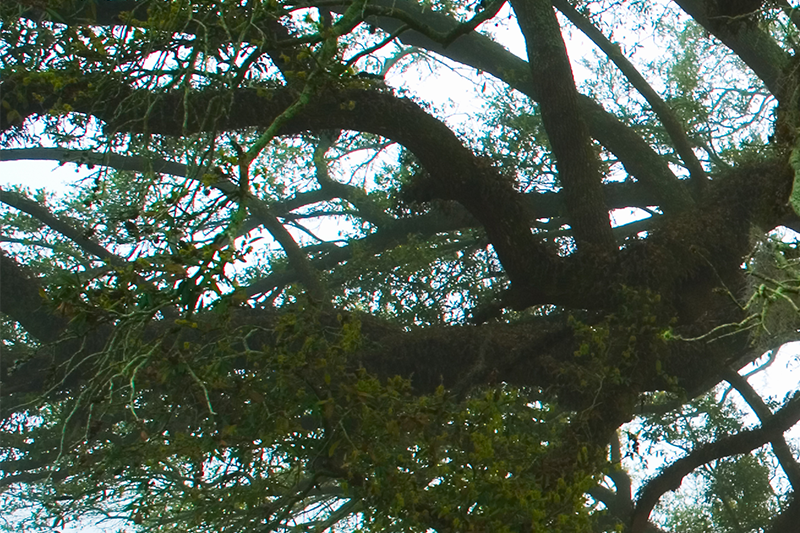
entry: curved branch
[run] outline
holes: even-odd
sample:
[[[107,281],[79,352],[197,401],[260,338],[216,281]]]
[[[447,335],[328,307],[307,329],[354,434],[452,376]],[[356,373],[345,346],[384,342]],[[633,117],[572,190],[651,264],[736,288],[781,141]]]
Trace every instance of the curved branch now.
[[[615,433],[611,440],[610,446],[611,452],[612,467],[608,475],[614,483],[616,491],[617,498],[623,512],[619,516],[625,516],[631,512],[632,505],[631,478],[625,470],[622,464],[621,444],[618,433]]]
[[[92,150],[81,150],[58,148],[20,148],[18,149],[0,149],[0,161],[37,160],[48,160],[57,161],[62,164],[67,163],[92,166],[106,166],[116,170],[146,173],[153,172],[172,175],[180,177],[192,177],[189,167],[184,164],[165,160],[155,157],[133,156],[126,156],[109,152],[105,153],[96,152]],[[277,202],[273,207],[275,214],[279,216],[309,204],[330,200],[337,196],[349,200],[359,189],[341,183],[335,182],[330,186],[307,192],[299,193],[293,197]]]
[[[487,161],[474,155],[446,125],[409,100],[399,98],[389,93],[346,86],[329,88],[320,92],[281,129],[280,134],[292,134],[312,130],[349,129],[373,133],[399,142],[415,154],[431,177],[416,189],[418,201],[438,198],[455,200],[462,204],[484,227],[516,289],[535,299],[544,298],[551,283],[546,276],[553,272],[552,263],[558,260],[555,252],[530,231],[535,215],[530,212],[523,196],[514,189],[514,184]],[[184,92],[161,95],[149,104],[149,119],[145,126],[142,108],[122,104],[123,99],[138,92],[122,87],[115,99],[107,99],[101,103],[86,95],[77,96],[72,104],[74,109],[91,114],[107,121],[112,128],[136,131],[145,127],[151,132],[169,135],[180,135],[201,130],[205,125],[205,119],[221,98],[229,101],[226,115],[217,114],[216,127],[220,130],[232,130],[269,124],[295,101],[295,95],[291,89],[264,90],[248,89],[221,92],[210,90],[196,95],[188,102],[183,102]],[[88,79],[84,78],[79,83],[87,90]]]
[[[760,396],[743,376],[731,369],[727,369],[723,376],[741,395],[758,417],[762,424],[769,420],[773,415],[770,409]],[[800,490],[800,467],[784,437],[781,436],[771,442],[772,448],[794,491]]]
[[[424,48],[469,66],[485,71],[535,99],[530,68],[528,64],[489,38],[474,31],[458,37],[446,47],[442,39],[459,34],[466,26],[445,15],[431,11],[407,0],[372,0],[369,7],[389,9],[394,15],[401,12],[417,26],[430,30],[422,32],[409,30],[400,37],[403,42]],[[691,205],[691,200],[682,188],[673,187],[677,181],[665,161],[633,131],[591,99],[580,95],[580,106],[590,128],[592,136],[617,156],[630,174],[656,191],[660,197],[657,203],[665,212]],[[124,23],[122,13],[133,13],[137,19],[146,20],[147,3],[125,1],[104,3],[100,8],[90,10],[81,4],[80,9],[49,8],[47,14],[32,7],[23,15],[38,20],[51,16],[58,16],[60,22],[79,24],[115,25]],[[53,105],[51,101],[36,102],[31,100],[24,107],[17,103],[11,107],[24,118],[32,113],[43,113]],[[388,16],[367,16],[367,22],[392,33],[405,23]],[[283,65],[287,53],[292,61],[297,51],[284,49],[266,50],[278,67]],[[257,29],[276,38],[287,37],[289,32],[277,22],[269,20],[270,26]],[[4,129],[22,121],[16,115],[11,121],[6,115],[4,107],[0,112],[0,123]],[[7,95],[13,94],[13,84],[6,80],[0,86],[10,83],[3,92]],[[52,90],[36,91],[40,94],[52,94]],[[339,11],[345,9],[348,3],[340,7],[330,6]],[[71,92],[58,89],[57,93]],[[183,31],[192,31],[190,26]]]
[[[646,483],[640,491],[631,520],[631,533],[643,533],[651,512],[663,494],[679,487],[684,477],[700,466],[717,459],[734,455],[744,454],[779,438],[800,420],[800,393],[793,396],[778,412],[756,429],[742,431],[736,434],[702,446],[663,469],[659,475]]]
[[[357,208],[363,219],[376,226],[380,226],[390,222],[391,218],[379,207],[369,199],[364,191],[358,188],[338,182],[330,177],[325,155],[333,143],[334,139],[327,135],[323,135],[315,148],[313,156],[313,162],[316,172],[316,179],[320,186],[320,190],[348,201]]]

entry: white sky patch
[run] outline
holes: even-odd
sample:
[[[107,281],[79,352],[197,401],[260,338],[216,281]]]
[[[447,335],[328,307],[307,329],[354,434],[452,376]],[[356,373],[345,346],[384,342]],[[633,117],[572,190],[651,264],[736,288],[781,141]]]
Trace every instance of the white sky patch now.
[[[646,219],[651,217],[651,214],[644,210],[639,208],[624,208],[620,209],[615,209],[611,211],[610,216],[612,227],[616,227],[640,220]]]
[[[0,165],[0,186],[7,187],[15,185],[25,187],[33,191],[40,189],[44,189],[51,193],[64,194],[70,191],[71,185],[75,182],[93,173],[88,168],[69,163],[62,165],[54,161],[2,161]]]

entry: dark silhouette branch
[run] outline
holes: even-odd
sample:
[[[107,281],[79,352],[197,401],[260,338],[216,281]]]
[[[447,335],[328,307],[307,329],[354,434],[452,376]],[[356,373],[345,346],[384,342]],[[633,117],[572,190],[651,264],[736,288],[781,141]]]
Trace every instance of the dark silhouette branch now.
[[[723,375],[724,379],[730,383],[741,395],[757,416],[762,424],[768,421],[773,415],[770,409],[761,397],[742,375],[731,369],[727,369]],[[782,435],[771,442],[772,448],[794,491],[800,490],[800,465],[795,458],[791,449]]]
[[[700,466],[721,458],[747,453],[779,438],[800,420],[800,394],[795,394],[783,407],[757,429],[742,431],[736,434],[699,447],[684,457],[667,466],[654,478],[645,484],[639,492],[631,522],[631,533],[643,533],[651,512],[662,495],[679,487],[684,477]]]
[[[421,31],[405,31],[400,38],[403,42],[432,51],[461,63],[487,72],[533,98],[538,99],[533,88],[530,65],[490,39],[474,31],[460,36],[445,46],[448,36],[457,35],[466,27],[449,17],[405,0],[375,0],[368,5],[370,9],[381,8],[394,16],[370,15],[366,20],[392,34],[401,26],[409,22]],[[674,187],[676,179],[663,159],[656,153],[633,131],[591,99],[580,95],[580,106],[590,128],[592,136],[617,156],[629,173],[658,193],[660,206],[666,211],[691,205],[691,199],[682,188]],[[63,23],[109,25],[122,24],[127,18],[121,15],[126,12],[143,11],[135,17],[147,20],[144,11],[149,3],[124,2],[103,3],[102,9],[93,10],[52,7],[46,12],[29,9],[28,16],[36,20],[53,16]],[[284,48],[273,49],[268,46],[266,51],[281,70],[297,68],[301,48]],[[266,34],[277,40],[290,38],[289,32],[275,20],[267,26],[254,29],[260,43]],[[19,123],[19,119],[7,120],[4,115],[6,110],[0,108],[0,123],[4,128]],[[43,114],[48,107],[48,101],[36,106]],[[189,21],[183,31],[195,31],[194,24]],[[8,87],[3,93],[11,94],[13,87]],[[340,11],[347,7],[329,6]],[[23,118],[31,112],[20,112]],[[491,3],[493,9],[498,2]]]
[[[586,96],[579,95],[579,104],[592,136],[596,139],[619,159],[629,173],[655,192],[664,211],[679,210],[693,204],[687,190],[678,186],[678,181],[663,158],[652,149],[641,137],[611,114],[604,110],[601,105]],[[461,36],[446,47],[422,33],[414,31],[406,31],[399,37],[403,43],[430,51],[460,63],[488,73],[538,102],[539,97],[534,87],[532,74],[529,64],[486,36],[474,32]],[[402,11],[422,24],[443,31],[454,27],[457,23],[445,15],[433,12],[407,0],[375,0],[374,4],[383,5]],[[395,31],[403,22],[387,16],[370,16],[366,20],[389,33]]]
[[[800,499],[795,491],[791,496],[789,505],[777,516],[776,516],[765,530],[765,533],[792,533],[796,531],[798,523],[800,523]]]
[[[414,153],[428,172],[429,177],[411,186],[410,193],[418,202],[438,198],[458,201],[481,223],[494,246],[509,277],[521,292],[535,298],[543,297],[542,288],[549,284],[540,277],[554,270],[549,267],[556,259],[555,250],[545,245],[530,230],[537,215],[530,212],[523,196],[514,189],[513,182],[504,176],[487,161],[475,156],[445,124],[430,115],[411,101],[383,92],[345,87],[323,91],[284,125],[280,133],[285,134],[336,129],[349,129],[373,133],[399,142]],[[162,96],[150,105],[151,117],[146,125],[149,131],[169,135],[176,135],[199,130],[204,126],[202,118],[216,97],[229,99],[228,113],[217,121],[216,127],[225,131],[272,123],[275,117],[292,105],[294,98],[292,91],[284,89],[270,91],[242,89],[218,95],[212,91],[183,105],[183,92]],[[75,102],[74,107],[110,121],[113,127],[134,131],[145,126],[137,109],[127,107],[120,109],[97,109],[93,101]],[[182,117],[184,108],[190,114]]]
[[[71,240],[85,251],[115,266],[122,266],[128,263],[125,259],[109,251],[86,236],[87,232],[55,216],[45,207],[38,203],[27,198],[22,194],[11,191],[0,189],[0,201],[33,217]]]
[[[54,342],[67,324],[67,320],[63,317],[58,317],[48,307],[40,286],[34,279],[31,274],[0,250],[0,312],[9,316],[23,326],[27,332],[42,343]]]

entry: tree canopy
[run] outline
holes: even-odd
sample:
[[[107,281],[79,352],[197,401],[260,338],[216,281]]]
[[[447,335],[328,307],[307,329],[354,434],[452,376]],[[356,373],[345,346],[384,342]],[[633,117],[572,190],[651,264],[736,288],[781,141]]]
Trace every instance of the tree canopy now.
[[[800,465],[784,434],[800,420],[800,397],[764,398],[741,370],[800,337],[798,246],[786,236],[800,227],[800,12],[786,0],[446,0],[177,0],[21,0],[0,5],[0,160],[48,160],[82,167],[87,174],[62,195],[5,185],[0,192],[0,310],[2,314],[0,488],[8,528],[51,528],[105,518],[127,530],[258,532],[332,531],[540,532],[791,531],[800,517]],[[683,451],[638,483],[647,453],[661,441]],[[442,74],[463,77],[462,108],[449,114],[446,99],[455,86],[436,80]],[[688,479],[695,483],[694,500],[668,496]],[[524,42],[525,58],[510,52],[512,34]],[[640,214],[619,225],[621,209]],[[576,54],[577,38],[594,47]]]

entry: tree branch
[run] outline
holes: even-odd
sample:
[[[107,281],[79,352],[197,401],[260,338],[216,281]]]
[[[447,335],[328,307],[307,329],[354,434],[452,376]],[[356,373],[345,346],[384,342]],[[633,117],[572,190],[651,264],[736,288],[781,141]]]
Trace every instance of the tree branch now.
[[[627,516],[632,509],[631,478],[625,470],[622,464],[621,445],[618,433],[615,433],[611,440],[610,446],[611,452],[612,468],[608,475],[614,483],[618,500],[618,503],[621,507],[621,511],[620,516]]]
[[[319,258],[311,260],[314,268],[320,271],[332,269],[341,263],[350,259],[356,250],[360,253],[377,254],[401,244],[408,242],[409,237],[416,236],[423,239],[439,233],[470,227],[478,223],[463,211],[460,216],[456,213],[443,214],[438,212],[409,219],[393,220],[391,224],[384,225],[376,232],[357,240],[346,246],[339,247],[335,246]],[[248,296],[253,296],[268,292],[297,280],[297,273],[291,270],[280,270],[264,278],[254,282],[245,289]]]
[[[612,234],[608,210],[605,206],[601,187],[602,179],[597,158],[593,150],[587,126],[578,105],[578,96],[560,27],[551,3],[546,0],[511,0],[516,16],[525,39],[532,77],[540,106],[542,121],[555,157],[560,182],[563,186],[569,219],[579,252],[586,247],[599,252],[611,252],[618,247]]]
[[[800,11],[798,8],[794,7],[789,4],[788,0],[777,0],[777,4],[790,20],[796,29],[800,30]]]
[[[58,317],[48,309],[40,286],[31,275],[0,249],[0,312],[7,315],[22,325],[28,333],[43,343],[54,342],[67,324],[67,320],[63,317]]]
[[[679,210],[692,205],[692,201],[686,190],[678,186],[679,182],[664,159],[651,148],[640,136],[593,100],[580,94],[579,105],[590,129],[591,135],[616,156],[630,174],[654,191],[660,200],[656,204],[661,206],[664,211]],[[406,31],[399,37],[403,43],[425,49],[452,60],[488,73],[538,102],[539,97],[534,88],[532,74],[529,64],[486,36],[474,32],[461,36],[446,47],[422,33],[415,31]],[[444,32],[458,24],[447,16],[426,9],[422,6],[405,0],[373,0],[372,4],[389,6],[402,11],[422,24]],[[370,16],[365,20],[389,33],[397,30],[402,23],[388,16]]]
[[[687,136],[685,126],[669,106],[650,85],[631,62],[622,53],[619,46],[606,38],[600,30],[595,27],[589,19],[580,13],[566,0],[553,0],[553,5],[560,11],[579,29],[597,45],[614,63],[635,88],[646,100],[661,121],[674,146],[690,173],[691,178],[695,185],[695,191],[702,194],[707,182],[707,176],[700,162],[694,152],[692,144]]]
[[[555,252],[530,231],[535,215],[530,212],[523,196],[514,189],[514,184],[487,161],[474,155],[447,126],[410,101],[384,92],[345,87],[333,87],[319,93],[281,128],[280,134],[337,129],[349,129],[374,133],[399,142],[414,153],[431,177],[413,189],[419,202],[436,198],[457,200],[484,226],[515,288],[529,298],[543,299],[551,282],[545,277],[555,270],[549,267],[557,258]],[[184,92],[164,94],[149,104],[149,119],[145,125],[143,109],[121,103],[131,95],[124,87],[117,91],[117,102],[110,98],[98,105],[97,100],[81,93],[72,103],[73,108],[105,119],[111,128],[136,131],[146,127],[150,132],[168,135],[182,135],[202,129],[218,98],[229,100],[226,114],[217,116],[215,127],[219,130],[233,130],[267,124],[295,102],[294,92],[289,89],[268,90],[242,89],[221,94],[212,90],[194,95],[189,102],[183,103]],[[85,76],[79,83],[85,91],[89,82]]]
[[[663,494],[679,487],[684,477],[703,464],[725,457],[748,453],[755,449],[779,438],[800,420],[800,394],[795,394],[785,405],[759,428],[752,430],[745,430],[733,435],[699,447],[684,457],[664,468],[658,475],[643,486],[639,493],[631,522],[631,533],[640,533],[644,531],[651,512]]]
[[[0,150],[0,161],[21,160],[55,160],[80,164],[109,166],[118,170],[142,172],[152,171],[186,177],[189,173],[186,165],[178,163],[138,156],[125,156],[109,153],[103,154],[87,150],[68,150],[56,148],[20,149]],[[326,293],[321,284],[316,273],[309,267],[307,258],[295,241],[262,200],[249,195],[245,203],[253,213],[255,221],[266,228],[284,249],[290,262],[291,267],[316,300],[324,301]],[[85,250],[117,266],[121,266],[127,263],[124,259],[113,254],[84,236],[82,232],[53,216],[46,209],[15,192],[0,190],[0,201],[28,213],[74,241]],[[240,201],[239,188],[231,182],[223,179],[218,179],[212,185],[235,201]],[[252,223],[248,228],[253,229]]]
[[[657,203],[665,212],[691,204],[691,200],[684,189],[674,187],[676,180],[665,161],[657,154],[633,131],[591,99],[581,95],[580,104],[593,136],[617,156],[629,173],[658,193],[660,197]],[[423,33],[411,30],[401,36],[403,42],[424,48],[489,73],[535,99],[529,65],[490,39],[474,31],[459,37],[447,46]],[[146,3],[123,1],[104,4],[98,10],[49,8],[47,13],[31,8],[26,16],[37,20],[55,15],[61,23],[109,25],[125,24],[120,15],[140,9],[143,13],[134,13],[135,17],[146,21]],[[415,25],[435,31],[437,39],[451,35],[465,27],[449,17],[404,0],[373,0],[369,5],[404,13],[414,21]],[[16,103],[11,107],[24,118],[33,113],[43,113],[53,105],[51,101],[36,102],[32,100],[23,105]],[[369,16],[366,20],[390,33],[397,30],[404,23],[387,16]],[[284,48],[267,51],[279,67],[283,65],[285,57],[295,57],[297,51]],[[290,35],[277,21],[268,28],[259,27],[258,31],[278,39]],[[21,118],[8,119],[5,115],[8,110],[0,108],[0,123],[4,129],[21,122]],[[85,87],[74,90],[36,90],[38,94],[63,94],[83,91]],[[5,95],[13,94],[14,83],[7,80],[0,83]],[[193,31],[190,25],[182,31]],[[265,34],[259,33],[259,42]]]
[[[765,533],[791,533],[795,531],[800,520],[800,499],[797,492],[792,494],[790,504],[777,516],[776,516],[765,531]]]
[[[90,150],[80,150],[57,148],[32,148],[4,149],[0,150],[0,161],[31,160],[50,160],[57,161],[61,164],[72,163],[79,165],[110,167],[122,171],[131,171],[144,173],[151,172],[174,175],[188,178],[188,167],[183,164],[153,157],[133,156],[124,156],[110,152],[102,153]]]
[[[264,226],[273,237],[281,246],[286,254],[290,265],[315,301],[320,304],[324,304],[329,301],[328,294],[319,277],[319,272],[315,270],[301,248],[265,202],[255,197],[249,191],[244,198],[238,186],[228,179],[221,176],[212,184],[231,199],[245,205],[257,222]]]
[[[723,375],[724,379],[730,383],[741,395],[761,421],[762,425],[769,420],[773,415],[770,409],[760,396],[743,376],[731,369],[727,369]],[[800,490],[800,467],[783,435],[771,442],[772,448],[794,491]]]
[[[316,179],[322,191],[346,200],[356,207],[363,219],[378,227],[390,222],[391,218],[369,198],[363,190],[336,181],[330,177],[325,155],[335,140],[328,135],[324,133],[314,150],[313,161],[316,172]]]
[[[154,157],[134,156],[127,156],[111,153],[102,153],[89,150],[77,150],[57,148],[22,148],[20,149],[0,149],[0,161],[35,160],[50,160],[65,163],[106,166],[117,170],[139,172],[154,172],[184,177],[190,177],[189,167],[184,164],[165,160]],[[300,193],[292,197],[277,202],[270,207],[277,216],[281,216],[306,205],[332,200],[337,197],[353,202],[363,193],[360,189],[332,180],[328,181],[318,170],[317,179],[326,182],[318,189]],[[643,208],[660,205],[660,197],[642,182],[626,182],[611,182],[603,184],[605,203],[611,209],[634,207]],[[566,215],[566,207],[562,192],[542,192],[535,191],[524,194],[525,201],[538,218],[549,218]],[[681,194],[686,194],[687,188],[685,182],[676,182],[673,187]],[[354,203],[362,214],[366,211]],[[623,138],[618,141],[622,144],[629,141]],[[631,132],[628,127],[620,127]],[[476,225],[478,221],[473,221],[471,225]],[[463,219],[462,214],[455,218]],[[365,215],[366,220],[373,221]],[[379,226],[377,218],[374,223]]]
[[[110,252],[100,245],[84,236],[86,232],[75,227],[51,214],[48,209],[16,192],[0,189],[0,201],[30,215],[71,240],[84,250],[115,266],[123,266],[128,263],[125,259]]]

